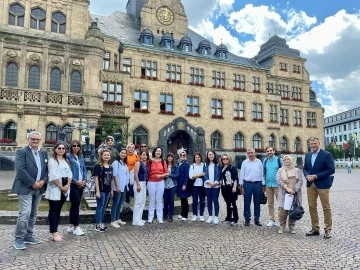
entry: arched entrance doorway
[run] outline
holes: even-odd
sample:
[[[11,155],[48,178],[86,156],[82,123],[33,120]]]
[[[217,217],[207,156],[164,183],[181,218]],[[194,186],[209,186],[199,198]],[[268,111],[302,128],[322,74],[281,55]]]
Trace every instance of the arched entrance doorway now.
[[[179,130],[177,131],[176,131],[170,135],[167,142],[168,146],[168,152],[170,152],[174,154],[174,155],[178,155],[177,154],[178,149],[183,148],[181,147],[185,148],[187,153],[191,155],[194,151],[194,144],[192,139],[188,133],[184,131],[180,130]]]

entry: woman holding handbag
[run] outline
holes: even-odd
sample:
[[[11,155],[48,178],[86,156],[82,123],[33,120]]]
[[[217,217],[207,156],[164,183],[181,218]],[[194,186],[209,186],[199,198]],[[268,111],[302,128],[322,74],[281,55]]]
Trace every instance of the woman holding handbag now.
[[[194,163],[190,166],[189,173],[189,180],[194,181],[193,185],[192,196],[193,201],[192,204],[192,210],[193,214],[192,221],[196,221],[199,216],[199,221],[204,222],[205,197],[204,180],[204,163],[202,162],[202,158],[201,153],[197,152],[194,154],[193,161]],[[200,215],[198,216],[198,202],[200,205]]]
[[[286,154],[283,158],[284,167],[278,169],[276,178],[277,182],[278,186],[279,184],[278,197],[279,217],[280,225],[278,233],[283,235],[286,224],[288,218],[289,210],[284,210],[285,198],[286,194],[296,195],[301,205],[302,197],[301,188],[305,179],[302,170],[294,167],[292,157]],[[295,226],[295,221],[289,218],[288,223],[289,228],[291,233],[295,234],[296,232],[294,228]]]

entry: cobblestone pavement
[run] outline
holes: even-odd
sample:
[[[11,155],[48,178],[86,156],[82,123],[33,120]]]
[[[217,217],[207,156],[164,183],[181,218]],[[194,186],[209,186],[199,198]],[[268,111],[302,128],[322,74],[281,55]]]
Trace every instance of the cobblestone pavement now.
[[[245,227],[242,222],[237,227],[232,227],[228,224],[210,225],[203,223],[177,220],[172,223],[156,224],[148,224],[143,227],[123,226],[119,229],[110,228],[107,233],[96,233],[90,225],[84,227],[86,234],[82,237],[76,237],[65,232],[67,226],[61,226],[59,230],[64,231],[66,240],[60,244],[47,240],[48,232],[47,226],[36,226],[36,232],[42,240],[41,245],[29,246],[26,250],[18,251],[13,249],[13,236],[14,226],[0,225],[2,239],[0,249],[0,269],[169,269],[173,270],[178,269],[360,269],[360,201],[359,197],[360,187],[360,170],[354,170],[352,174],[347,174],[344,169],[339,169],[336,174],[331,196],[334,224],[333,235],[332,239],[325,239],[321,236],[307,237],[303,234],[309,229],[309,215],[307,211],[304,218],[297,223],[297,234],[293,235],[289,233],[278,235],[276,228],[257,227],[253,225]],[[262,206],[261,222],[267,224],[267,206]],[[238,202],[239,213],[242,214],[242,196]],[[221,218],[224,218],[225,209],[222,202]],[[307,210],[306,194],[304,198],[304,206]]]

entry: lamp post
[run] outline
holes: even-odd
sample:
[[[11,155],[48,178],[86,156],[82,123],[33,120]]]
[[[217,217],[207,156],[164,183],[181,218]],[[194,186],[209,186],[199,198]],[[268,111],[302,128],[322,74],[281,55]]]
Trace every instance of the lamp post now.
[[[90,130],[95,128],[96,126],[96,124],[90,123],[85,118],[84,119],[82,114],[81,114],[76,118],[74,119],[71,127],[74,129],[79,130],[79,141],[82,142],[82,131],[85,130],[89,131]]]

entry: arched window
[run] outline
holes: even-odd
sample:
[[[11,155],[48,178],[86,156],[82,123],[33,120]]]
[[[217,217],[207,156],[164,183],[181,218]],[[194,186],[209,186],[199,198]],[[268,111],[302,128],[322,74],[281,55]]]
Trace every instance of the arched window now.
[[[268,146],[273,147],[271,148],[275,149],[275,137],[272,133],[269,137],[269,139]]]
[[[73,129],[70,125],[65,125],[65,127],[64,125],[62,129],[65,133],[66,137],[66,142],[70,142],[72,141],[72,137]]]
[[[301,151],[301,141],[299,137],[296,137],[294,143],[294,151]]]
[[[280,146],[282,151],[286,150],[284,151],[288,150],[288,139],[287,141],[286,137],[282,137],[280,142],[281,144]]]
[[[44,10],[40,8],[33,8],[31,11],[30,28],[42,30],[45,30],[46,16],[46,14]]]
[[[262,138],[259,134],[255,134],[252,139],[253,147],[253,148],[257,149],[261,149],[263,148],[262,143]]]
[[[54,68],[51,70],[50,77],[50,90],[59,91],[61,91],[61,80],[62,76],[61,72],[58,68]]]
[[[139,127],[135,129],[133,133],[133,143],[136,145],[146,142],[148,142],[148,134],[146,130],[142,127]]]
[[[14,122],[9,122],[9,123],[5,125],[4,132],[4,139],[11,140],[12,143],[16,142],[17,126]]]
[[[57,127],[53,124],[48,124],[50,125],[46,126],[46,139],[45,143],[50,144],[55,144],[57,141],[58,136],[58,132]]]
[[[75,93],[81,93],[81,82],[82,76],[80,72],[78,71],[73,71],[71,74],[71,79],[70,92]]]
[[[5,86],[13,87],[17,87],[18,85],[18,68],[17,64],[13,63],[9,63],[6,68],[6,75]]]
[[[222,147],[222,138],[221,134],[217,131],[215,131],[215,132],[211,134],[211,148],[214,149],[221,149]]]
[[[52,18],[51,31],[52,32],[65,34],[66,30],[66,17],[63,13],[59,12],[56,12],[52,14]]]
[[[40,71],[39,67],[34,65],[30,67],[29,72],[28,88],[35,89],[39,89],[40,87]]]
[[[14,4],[9,7],[9,13],[8,24],[11,25],[19,26],[23,27],[24,25],[24,21],[25,9],[22,5],[18,4]]]
[[[233,140],[234,138],[234,148],[245,148],[244,136],[239,132],[235,134]]]

